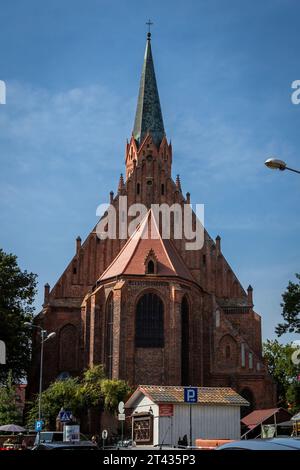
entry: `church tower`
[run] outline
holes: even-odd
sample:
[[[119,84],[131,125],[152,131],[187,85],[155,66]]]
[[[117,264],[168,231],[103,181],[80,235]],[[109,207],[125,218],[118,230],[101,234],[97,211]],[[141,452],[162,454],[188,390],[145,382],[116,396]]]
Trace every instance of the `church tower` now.
[[[142,202],[148,206],[152,203],[157,203],[164,202],[166,198],[167,189],[170,185],[172,158],[172,148],[166,138],[155,73],[151,45],[151,32],[148,33],[141,77],[134,126],[131,139],[126,146],[126,179],[131,187],[132,184],[136,202]]]
[[[118,228],[115,238],[99,239],[95,226],[82,244],[80,237],[76,239],[74,256],[52,289],[45,287],[45,300],[42,311],[35,320],[46,329],[57,332],[56,338],[45,345],[45,387],[56,378],[81,374],[84,369],[95,364],[103,364],[107,377],[126,380],[132,385],[187,385],[231,387],[250,401],[252,407],[262,408],[274,405],[274,385],[267,372],[262,355],[261,318],[253,309],[253,289],[245,291],[223,254],[219,235],[214,241],[205,230],[203,246],[196,250],[187,250],[185,240],[174,237],[174,229],[181,221],[171,212],[171,238],[164,238],[160,221],[154,216],[152,204],[164,204],[171,209],[175,203],[182,207],[190,204],[190,193],[183,194],[180,177],[172,178],[172,147],[166,136],[159,96],[151,47],[151,34],[148,32],[132,135],[125,149],[125,178],[120,175],[116,194],[110,192],[109,201],[116,211],[117,224],[131,215],[120,209],[120,201],[126,196],[128,208],[137,203],[145,204],[146,211],[133,234],[122,238]],[[39,366],[38,349],[34,342],[34,356],[30,388],[33,392]]]

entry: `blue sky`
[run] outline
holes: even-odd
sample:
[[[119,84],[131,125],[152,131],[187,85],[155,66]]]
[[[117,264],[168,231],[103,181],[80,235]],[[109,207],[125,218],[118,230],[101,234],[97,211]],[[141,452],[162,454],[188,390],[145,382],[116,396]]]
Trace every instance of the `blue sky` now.
[[[95,213],[97,205],[107,201],[110,189],[116,190],[119,175],[124,169],[125,142],[132,130],[146,35],[145,21],[150,17],[154,23],[152,30],[152,46],[166,131],[173,144],[173,175],[180,174],[183,190],[191,192],[192,203],[205,203],[205,224],[211,236],[221,235],[223,252],[246,289],[250,282],[254,288],[255,309],[263,316],[263,337],[274,337],[274,328],[280,319],[281,292],[300,269],[299,224],[300,176],[292,173],[271,172],[262,164],[269,155],[277,155],[293,167],[300,168],[300,107],[291,103],[291,83],[300,77],[299,54],[299,28],[300,4],[297,0],[247,1],[224,0],[186,1],[54,0],[45,3],[38,0],[2,0],[0,12],[0,78],[7,84],[7,105],[0,105],[0,245],[5,251],[17,253],[21,267],[39,274],[38,309],[41,304],[45,281],[52,286],[74,254],[76,235],[85,238],[97,220]],[[296,338],[292,334],[283,340]]]

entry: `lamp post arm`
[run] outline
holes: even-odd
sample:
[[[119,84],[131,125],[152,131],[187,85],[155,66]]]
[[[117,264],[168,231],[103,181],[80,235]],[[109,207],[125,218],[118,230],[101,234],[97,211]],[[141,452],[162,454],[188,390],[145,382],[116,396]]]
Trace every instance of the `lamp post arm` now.
[[[300,171],[298,170],[293,169],[289,167],[285,167],[285,169],[286,169],[293,172],[300,174]]]

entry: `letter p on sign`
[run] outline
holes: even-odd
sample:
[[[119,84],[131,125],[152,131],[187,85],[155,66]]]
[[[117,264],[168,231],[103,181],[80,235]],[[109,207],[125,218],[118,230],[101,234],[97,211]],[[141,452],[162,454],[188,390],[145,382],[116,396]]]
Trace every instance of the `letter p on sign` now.
[[[0,104],[6,104],[6,85],[4,81],[0,80]]]
[[[198,388],[196,387],[188,387],[184,388],[184,402],[187,403],[197,403],[198,399]]]

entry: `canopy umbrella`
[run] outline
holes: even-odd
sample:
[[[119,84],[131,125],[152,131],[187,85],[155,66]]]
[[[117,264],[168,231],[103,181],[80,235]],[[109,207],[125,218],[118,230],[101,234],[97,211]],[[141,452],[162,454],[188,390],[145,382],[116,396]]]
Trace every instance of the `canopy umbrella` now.
[[[7,424],[9,425],[4,425],[0,426],[0,431],[13,432],[22,432],[26,431],[26,429],[20,426],[12,424]]]

